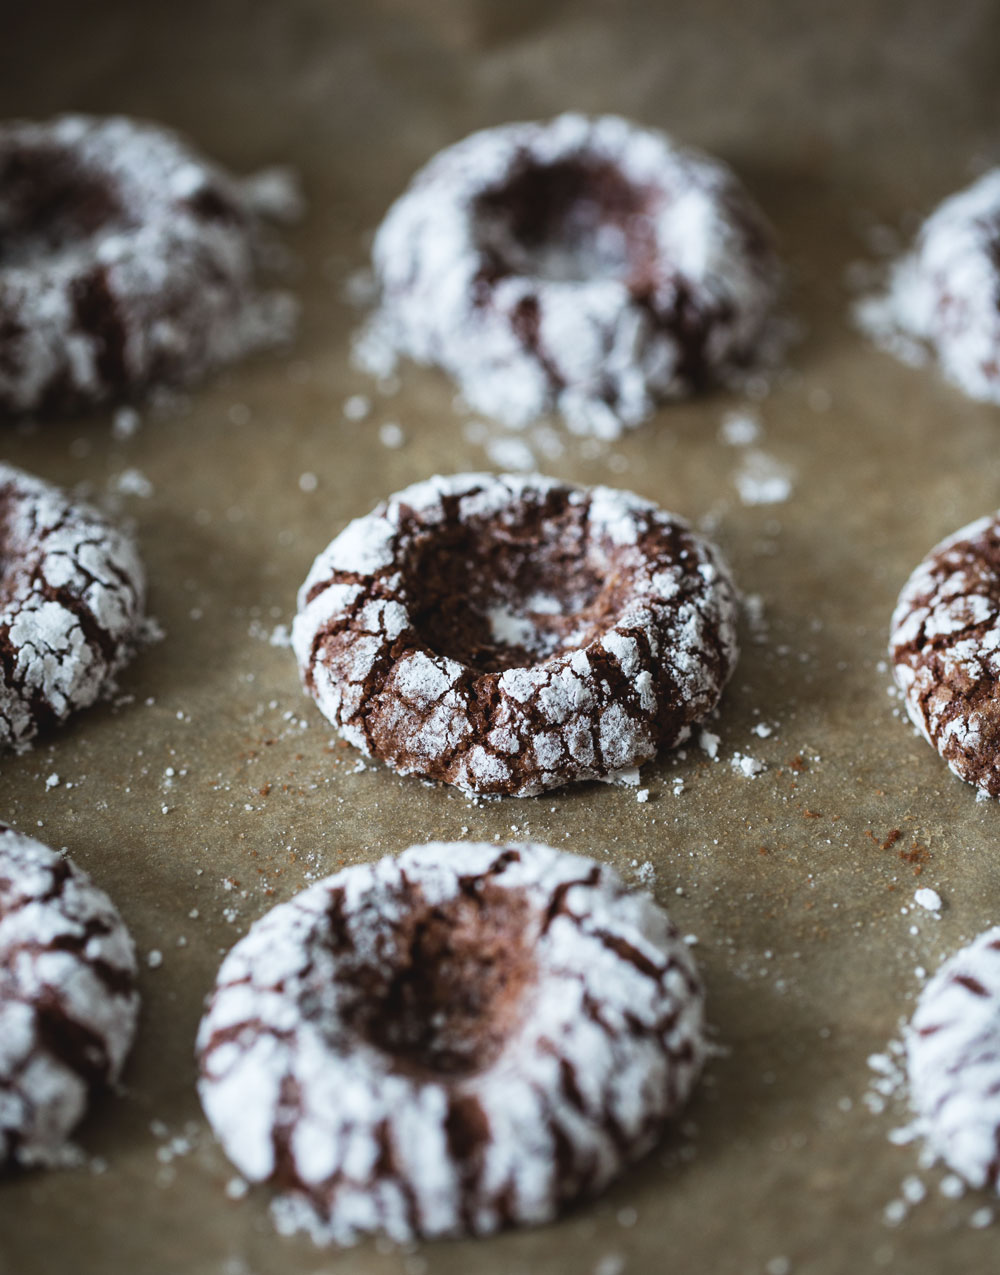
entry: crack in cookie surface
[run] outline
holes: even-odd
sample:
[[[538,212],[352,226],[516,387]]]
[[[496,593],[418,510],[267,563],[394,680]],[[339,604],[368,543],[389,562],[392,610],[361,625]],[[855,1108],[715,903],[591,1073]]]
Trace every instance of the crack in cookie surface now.
[[[90,1097],[117,1081],[134,1037],[138,1012],[134,945],[118,913],[106,895],[77,867],[44,845],[0,824],[0,1165],[43,1163],[55,1156],[84,1113]]]
[[[686,1099],[706,1058],[702,991],[686,946],[647,894],[629,894],[609,867],[536,844],[431,843],[369,865],[348,868],[268,913],[226,957],[199,1032],[200,1094],[207,1114],[229,1157],[249,1179],[270,1182],[281,1192],[275,1215],[283,1227],[308,1229],[319,1242],[350,1242],[362,1233],[383,1229],[398,1239],[496,1231],[500,1226],[549,1220],[572,1200],[600,1189],[650,1146]]]
[[[526,796],[575,780],[601,777],[643,762],[687,737],[692,725],[714,707],[736,660],[734,588],[718,553],[677,518],[628,492],[572,487],[546,478],[470,474],[432,479],[396,494],[367,517],[355,521],[317,558],[302,588],[292,639],[305,687],[347,740],[401,772],[450,782],[469,792]]]
[[[902,591],[892,619],[890,647],[895,679],[903,692],[909,717],[957,775],[994,797],[1000,796],[1000,515],[993,514],[963,528],[936,547],[915,570]]]
[[[23,747],[41,730],[62,722],[73,712],[88,706],[113,687],[114,679],[137,647],[143,625],[145,577],[133,541],[90,507],[74,503],[58,489],[8,465],[0,463],[0,746]]]

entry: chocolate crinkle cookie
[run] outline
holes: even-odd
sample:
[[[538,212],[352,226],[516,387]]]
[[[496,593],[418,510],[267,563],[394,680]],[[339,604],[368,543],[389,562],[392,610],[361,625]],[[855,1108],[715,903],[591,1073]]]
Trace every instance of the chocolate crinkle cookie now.
[[[1000,167],[990,171],[965,190],[946,199],[922,226],[912,251],[893,265],[885,291],[863,299],[856,312],[860,326],[879,344],[910,362],[919,361],[927,345],[935,351],[945,375],[971,397],[1000,404]]]
[[[1000,1183],[1000,928],[994,928],[982,934],[945,963],[921,993],[918,1006],[906,1034],[907,1066],[911,1102],[917,1114],[917,1125],[931,1150],[972,1186],[997,1188]]]
[[[64,492],[9,465],[0,463],[0,747],[22,747],[40,731],[59,723],[113,689],[116,675],[148,633],[144,613],[144,572],[131,538],[90,507],[73,502]]]
[[[971,523],[937,546],[914,571],[901,594],[891,622],[890,652],[895,679],[901,689],[910,718],[956,774],[993,798],[1000,796],[1000,512]]]
[[[615,872],[602,864],[535,844],[430,843],[376,863],[349,867],[272,910],[236,945],[223,964],[198,1034],[201,1100],[226,1153],[245,1177],[277,1188],[276,1221],[282,1230],[306,1229],[319,1243],[349,1243],[363,1233],[385,1231],[395,1239],[490,1233],[506,1225],[547,1222],[573,1200],[594,1194],[651,1147],[689,1095],[706,1056],[702,989],[686,945],[648,895],[627,893]]]
[[[135,395],[153,384],[186,382],[257,347],[289,338],[296,310],[287,293],[261,291],[256,280],[266,245],[261,219],[293,213],[297,196],[275,170],[241,182],[203,158],[170,130],[121,117],[99,118],[73,115],[42,123],[15,121],[0,125],[0,414],[69,412]]]
[[[647,417],[659,401],[689,394],[754,361],[763,351],[780,276],[769,227],[731,171],[722,164],[622,118],[564,114],[549,122],[512,124],[478,132],[433,157],[389,211],[376,236],[372,256],[382,304],[355,348],[360,363],[377,374],[390,371],[397,353],[447,370],[472,408],[517,427],[556,409],[576,433],[613,437]]]
[[[92,1096],[117,1081],[134,1037],[139,1007],[134,947],[125,925],[109,898],[78,867],[49,848],[0,824],[0,1166],[43,1164],[57,1160],[67,1138],[82,1117]]]
[[[399,772],[449,782],[472,794],[530,796],[575,780],[602,778],[638,765],[690,735],[691,727],[714,707],[737,659],[735,590],[718,552],[678,518],[633,494],[603,487],[581,488],[537,476],[464,474],[434,478],[409,487],[348,526],[315,561],[300,592],[292,638],[305,688],[346,739]]]

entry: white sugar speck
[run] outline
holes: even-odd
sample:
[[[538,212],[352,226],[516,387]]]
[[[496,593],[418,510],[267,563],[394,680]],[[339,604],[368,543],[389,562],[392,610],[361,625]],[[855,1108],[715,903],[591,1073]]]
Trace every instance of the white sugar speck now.
[[[343,414],[348,420],[355,421],[361,420],[368,416],[372,408],[371,400],[365,395],[357,394],[349,397],[343,404]]]
[[[382,445],[390,449],[399,449],[405,444],[405,435],[401,427],[395,422],[385,422],[379,428],[379,439]]]
[[[765,763],[755,758],[736,752],[731,759],[731,765],[734,770],[748,778],[753,778],[764,772],[767,768]]]
[[[760,435],[760,424],[756,417],[750,413],[744,412],[731,412],[725,416],[719,430],[720,440],[726,445],[736,447],[747,446],[757,441]]]
[[[741,466],[733,478],[743,505],[755,505],[781,503],[791,496],[794,473],[791,468],[775,458],[756,450],[746,452]]]
[[[717,758],[720,739],[719,735],[707,730],[702,730],[699,735],[699,746],[713,761]]]
[[[928,911],[936,913],[940,911],[943,905],[941,897],[936,891],[928,887],[923,887],[916,890],[914,894],[914,900],[916,904]]]
[[[115,411],[112,418],[112,434],[115,439],[122,440],[132,437],[139,429],[141,422],[140,414],[133,408],[128,406],[122,406]]]
[[[146,499],[150,498],[154,492],[154,486],[146,476],[139,470],[135,468],[127,468],[112,479],[110,484],[114,490],[123,495],[131,495]]]

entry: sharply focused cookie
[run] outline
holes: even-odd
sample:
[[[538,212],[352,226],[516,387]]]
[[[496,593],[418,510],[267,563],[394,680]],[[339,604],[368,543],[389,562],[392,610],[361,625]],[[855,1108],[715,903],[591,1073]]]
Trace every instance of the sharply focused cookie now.
[[[139,1006],[134,947],[124,923],[106,894],[72,863],[49,848],[0,824],[0,1167],[45,1162],[56,1155],[85,1112],[90,1098],[117,1081],[134,1038]]]
[[[433,157],[389,211],[376,236],[373,257],[382,302],[375,322],[357,348],[362,360],[384,372],[394,351],[449,371],[472,408],[517,426],[557,409],[575,432],[612,437],[645,419],[659,402],[698,390],[753,360],[777,295],[779,274],[770,229],[732,172],[721,163],[677,145],[663,134],[616,117],[566,114],[548,122],[511,124],[478,132]]]
[[[223,964],[198,1034],[201,1101],[225,1151],[247,1180],[271,1183],[281,1194],[275,1214],[282,1229],[307,1229],[318,1242],[349,1242],[362,1233],[384,1230],[397,1239],[492,1232],[505,1225],[546,1222],[577,1197],[593,1195],[650,1147],[687,1098],[706,1056],[702,990],[687,947],[648,895],[628,893],[609,867],[536,844],[430,843],[376,863],[349,867],[272,910],[236,945]]]
[[[464,474],[430,479],[397,493],[367,516],[354,521],[317,557],[300,592],[292,640],[305,687],[346,740],[398,771],[452,783],[469,793],[527,796],[576,780],[601,778],[642,763],[689,736],[692,726],[714,707],[736,662],[736,594],[720,554],[682,520],[629,492],[567,485],[541,476]]]
[[[144,572],[132,539],[92,508],[76,502],[58,488],[0,462],[0,747],[18,747],[29,742],[39,731],[64,721],[72,712],[90,705],[113,687],[116,675],[132,655],[144,629]]]
[[[288,295],[260,291],[257,280],[261,241],[261,213],[279,209],[272,186],[235,179],[199,155],[168,129],[120,117],[99,118],[73,115],[42,123],[18,121],[0,124],[0,413],[62,412],[131,396],[158,382],[186,382],[257,347],[288,337],[295,310]]]
[[[901,594],[891,621],[890,651],[895,679],[901,689],[910,718],[957,775],[994,797],[1000,796],[1000,514],[992,514],[963,528],[934,548],[912,574]]]
[[[943,965],[923,991],[906,1036],[908,1072],[911,1100],[929,1147],[972,1186],[997,1188],[1000,1181],[1000,928],[994,928],[982,934]]]

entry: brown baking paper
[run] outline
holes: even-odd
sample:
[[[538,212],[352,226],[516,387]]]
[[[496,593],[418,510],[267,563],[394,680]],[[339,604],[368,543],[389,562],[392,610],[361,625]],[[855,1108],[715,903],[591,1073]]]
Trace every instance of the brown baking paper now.
[[[111,415],[4,431],[4,456],[51,480],[85,489],[135,525],[150,579],[150,607],[166,633],[122,675],[120,700],[87,713],[25,755],[2,759],[0,815],[72,855],[116,898],[142,953],[143,1022],[122,1095],[103,1100],[79,1132],[83,1168],[18,1175],[0,1183],[0,1270],[5,1275],[141,1272],[145,1275],[422,1275],[645,1275],[674,1268],[713,1275],[988,1269],[995,1262],[996,1228],[977,1229],[987,1196],[942,1197],[939,1170],[918,1168],[918,1150],[888,1142],[906,1112],[871,1095],[868,1055],[884,1051],[920,986],[917,975],[1000,916],[997,809],[955,778],[903,721],[883,663],[889,613],[905,575],[939,537],[1000,504],[1000,411],[967,400],[929,368],[907,368],[869,346],[848,323],[847,267],[870,255],[872,226],[908,226],[994,156],[999,12],[986,2],[781,4],[431,0],[99,3],[7,7],[0,61],[2,114],[38,118],[67,108],[144,115],[180,128],[237,171],[285,161],[301,173],[310,212],[291,239],[304,318],[293,350],[256,358],[161,408],[142,406],[137,433],[116,437]],[[642,769],[643,803],[632,789],[587,784],[529,800],[474,805],[457,793],[362,765],[302,695],[282,633],[310,560],[344,524],[389,492],[438,470],[493,467],[500,429],[470,430],[443,375],[406,366],[398,393],[383,395],[349,361],[349,338],[361,317],[344,292],[380,216],[420,163],[473,128],[570,109],[622,112],[731,161],[776,225],[789,271],[787,306],[803,325],[784,374],[760,401],[721,392],[666,409],[615,444],[589,444],[553,427],[523,436],[541,468],[563,479],[629,486],[711,531],[757,610],[716,722],[717,758],[696,745]],[[195,1098],[192,1047],[201,1005],[222,955],[257,916],[323,874],[427,839],[535,837],[606,860],[654,893],[696,943],[721,1052],[676,1131],[602,1198],[551,1227],[403,1251],[371,1242],[327,1253],[272,1231],[265,1190],[244,1190],[210,1136]],[[746,504],[737,476],[767,462],[789,490],[779,503]],[[753,413],[761,434],[749,447],[726,444],[719,430],[731,412]],[[895,1226],[884,1215],[913,1174],[928,1192]],[[940,920],[913,904],[925,884],[946,901]],[[344,415],[353,394],[372,400],[363,420]],[[754,777],[731,765],[737,753],[767,767]],[[384,445],[384,424],[401,427],[403,446]]]

